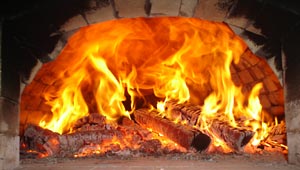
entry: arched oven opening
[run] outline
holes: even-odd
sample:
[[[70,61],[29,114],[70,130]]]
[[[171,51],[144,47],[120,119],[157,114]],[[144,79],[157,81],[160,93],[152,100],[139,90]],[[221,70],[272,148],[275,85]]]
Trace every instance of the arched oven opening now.
[[[92,0],[84,2],[79,0],[73,3],[67,1],[38,3],[34,2],[20,12],[10,11],[5,14],[1,23],[1,52],[1,137],[4,168],[14,167],[18,165],[20,150],[21,158],[35,157],[81,157],[95,155],[99,156],[125,154],[163,155],[178,153],[197,153],[201,154],[278,152],[283,155],[288,154],[287,160],[291,163],[299,163],[297,157],[299,153],[297,136],[299,129],[297,122],[299,104],[298,79],[295,75],[299,68],[297,42],[299,45],[299,9],[290,2],[285,3],[262,1],[191,1],[177,0],[172,2],[149,0],[142,1]],[[73,7],[68,10],[62,11],[65,7]],[[3,147],[7,142],[10,147]]]

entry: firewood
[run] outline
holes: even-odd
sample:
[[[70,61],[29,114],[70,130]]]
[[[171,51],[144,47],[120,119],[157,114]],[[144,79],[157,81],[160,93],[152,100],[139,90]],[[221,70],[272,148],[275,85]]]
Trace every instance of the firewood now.
[[[185,125],[177,124],[169,120],[165,119],[158,115],[158,112],[154,110],[150,111],[146,109],[139,109],[135,111],[134,110],[133,116],[134,114],[134,120],[143,127],[150,128],[154,131],[163,135],[167,137],[178,144],[187,149],[194,148],[199,151],[202,151],[206,149],[209,145],[211,141],[209,137],[209,136],[206,135],[195,129]]]
[[[106,120],[105,116],[103,116],[98,113],[90,113],[89,115],[79,119],[76,121],[73,127],[73,131],[82,129],[86,128],[86,125],[97,125],[97,128],[102,127],[104,128],[106,124]]]
[[[250,141],[254,134],[254,132],[250,130],[244,128],[232,127],[230,124],[220,120],[219,121],[217,116],[212,121],[211,125],[208,129],[220,138],[232,149],[236,151],[241,151],[246,144]],[[201,123],[198,119],[201,114],[201,107],[190,103],[181,103],[179,104],[175,101],[167,101],[165,107],[165,111],[169,114],[167,114],[169,119],[174,120],[179,114],[183,121],[187,121],[188,123],[187,124],[191,126],[195,126],[197,123],[198,127]],[[177,116],[172,116],[172,115],[176,115]],[[205,133],[207,132],[202,132]]]
[[[246,144],[251,140],[254,135],[254,132],[246,129],[247,128],[243,128],[233,127],[227,123],[223,121],[217,120],[213,120],[213,121],[210,127],[210,130],[216,135],[220,138],[224,140],[229,147],[236,151],[241,151]]]
[[[102,141],[108,141],[114,139],[112,138],[122,139],[123,135],[121,131],[119,131],[112,129],[108,130],[108,129],[103,130],[91,131],[78,132],[69,134],[65,134],[61,135],[57,133],[51,131],[47,129],[44,129],[38,126],[34,125],[29,125],[26,129],[24,135],[28,144],[29,144],[29,149],[33,149],[47,154],[49,156],[60,156],[72,154],[76,153],[82,147],[91,143],[97,144],[101,144]]]
[[[265,141],[267,143],[274,143],[272,144],[276,143],[276,145],[287,145],[287,140],[286,136],[287,138],[286,131],[286,126],[284,121],[281,121],[281,122],[273,127],[270,132],[269,135]]]
[[[125,146],[133,150],[148,151],[152,149],[146,147],[153,147],[150,143],[156,144],[157,142],[153,143],[152,134],[150,131],[134,123],[130,125],[110,126],[106,124],[104,129],[102,126],[94,125],[89,125],[94,128],[77,129],[79,130],[71,133],[61,135],[50,130],[42,128],[36,125],[28,125],[24,133],[24,142],[28,148],[23,148],[26,150],[33,150],[44,155],[50,156],[65,157],[71,157],[75,154],[81,155],[81,152],[85,152],[86,150],[90,150],[97,149],[98,146],[101,146],[101,150],[107,150],[116,151],[118,148],[121,149],[120,145]],[[117,140],[120,144],[108,143],[113,140]],[[157,143],[156,147],[160,147],[162,145]],[[88,126],[88,124],[83,126],[81,127]],[[98,127],[100,129],[95,129]]]
[[[199,117],[201,113],[201,109],[199,106],[190,104],[191,103],[176,103],[178,102],[173,100],[171,101],[166,102],[165,107],[165,112],[167,112],[167,118],[173,120],[178,120],[182,122],[187,122],[187,124],[191,126],[195,126]]]
[[[44,129],[38,126],[29,124],[25,130],[24,135],[25,140],[24,140],[28,147],[28,149],[38,151],[36,152],[41,152],[47,155],[53,155],[59,152],[59,143],[57,143],[59,134],[51,131],[47,129]]]

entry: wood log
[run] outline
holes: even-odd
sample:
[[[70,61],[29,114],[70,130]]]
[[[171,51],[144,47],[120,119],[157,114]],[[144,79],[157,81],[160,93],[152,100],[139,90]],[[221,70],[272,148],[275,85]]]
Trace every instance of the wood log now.
[[[217,120],[213,120],[212,125],[211,123],[210,129],[213,133],[223,140],[229,147],[236,151],[240,151],[244,149],[242,148],[251,140],[255,133],[252,131],[248,130],[244,128],[233,127],[227,123],[223,121]]]
[[[156,110],[149,111],[148,109],[139,109],[135,111],[134,110],[133,116],[134,114],[134,119],[137,123],[146,128],[150,128],[154,131],[162,134],[183,147],[187,149],[194,148],[198,151],[202,151],[206,149],[209,145],[211,141],[209,136],[206,135],[200,132],[200,131],[185,125],[177,124],[167,119],[162,118],[158,113]]]
[[[60,134],[51,131],[47,129],[44,129],[38,126],[34,125],[29,125],[25,131],[24,136],[30,149],[36,150],[45,154],[49,156],[59,156],[72,155],[80,150],[80,148],[91,143],[96,144],[100,144],[104,141],[108,141],[114,138],[120,139],[124,138],[122,132],[114,129],[105,129],[94,131],[86,131],[60,135]]]
[[[27,149],[32,150],[34,150],[38,152],[42,152],[43,154],[50,155],[56,154],[59,150],[59,144],[56,143],[58,140],[59,133],[55,133],[47,129],[44,129],[38,126],[30,124],[31,125],[28,125],[24,132],[24,141],[27,146]]]
[[[251,140],[254,135],[254,132],[241,127],[241,128],[237,127],[233,127],[229,124],[223,121],[219,120],[217,115],[212,122],[210,128],[209,126],[209,131],[213,132],[216,136],[222,139],[229,147],[235,151],[241,151],[246,144]],[[201,113],[201,107],[199,106],[188,103],[183,103],[179,104],[175,101],[168,101],[165,105],[165,111],[169,113],[169,119],[174,120],[179,114],[183,121],[187,121],[188,123],[187,124],[191,126],[195,126],[197,123],[198,127],[201,123],[202,122],[198,119]],[[171,116],[174,115],[176,116]]]
[[[106,117],[97,113],[90,113],[89,115],[77,120],[73,126],[73,131],[84,130],[88,130],[86,131],[93,130],[91,126],[89,125],[96,125],[96,129],[105,129],[106,123]]]
[[[90,153],[100,145],[102,151],[108,151],[117,152],[118,148],[121,149],[121,145],[122,146],[131,150],[141,151],[142,152],[147,151],[149,152],[153,150],[153,146],[157,151],[161,147],[160,140],[158,145],[156,140],[152,140],[152,133],[148,130],[140,126],[133,121],[126,118],[122,119],[127,121],[126,125],[123,120],[124,125],[114,126],[109,126],[109,124],[106,124],[104,129],[102,126],[94,125],[90,125],[94,127],[92,128],[79,129],[76,132],[62,135],[40,127],[35,125],[28,125],[25,130],[24,137],[24,142],[27,147],[22,149],[25,151],[22,153],[26,153],[26,150],[32,150],[37,151],[34,153],[39,153],[45,156],[72,157],[76,154],[77,155],[84,155],[87,149]],[[117,143],[109,141],[116,140],[119,142]],[[97,127],[100,129],[95,129]]]
[[[199,117],[201,113],[201,109],[199,106],[190,104],[191,103],[180,103],[180,104],[176,101],[173,100],[171,101],[166,102],[165,107],[165,112],[167,112],[167,118],[171,120],[178,120],[183,122],[187,122],[187,124],[191,126],[195,126],[197,124],[198,118]]]

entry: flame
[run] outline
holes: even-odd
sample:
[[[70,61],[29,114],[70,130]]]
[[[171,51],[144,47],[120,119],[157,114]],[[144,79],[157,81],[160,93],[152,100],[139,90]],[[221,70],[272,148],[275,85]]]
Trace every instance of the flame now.
[[[77,67],[78,71],[74,72],[72,76],[73,78],[68,80],[57,92],[57,96],[50,94],[46,95],[45,98],[48,102],[46,103],[52,106],[51,110],[53,114],[51,121],[46,123],[45,120],[41,120],[40,125],[41,127],[49,129],[55,132],[61,133],[71,128],[74,122],[81,118],[88,113],[88,108],[83,98],[81,90],[82,82],[84,78],[87,73],[85,69]]]
[[[198,120],[202,122],[198,127],[201,131],[207,131],[215,118],[222,119],[234,127],[241,126],[246,126],[257,132],[252,143],[255,145],[265,138],[270,126],[263,121],[262,108],[258,97],[262,84],[258,83],[253,88],[250,94],[243,94],[240,87],[236,86],[231,78],[230,67],[232,63],[238,63],[240,57],[247,47],[245,43],[224,24],[191,18],[168,17],[170,18],[137,18],[113,20],[82,28],[70,38],[68,43],[63,51],[52,64],[61,65],[59,79],[64,80],[58,84],[58,90],[54,93],[45,93],[45,98],[52,109],[52,117],[50,121],[45,118],[41,120],[40,126],[59,133],[69,132],[73,124],[79,119],[87,115],[92,108],[112,121],[122,116],[129,117],[136,107],[136,98],[145,96],[147,91],[153,91],[156,97],[164,99],[164,101],[159,102],[157,107],[160,112],[164,112],[164,102],[171,100],[176,100],[181,103],[191,100],[198,101],[197,94],[191,94],[190,87],[195,86],[199,89],[203,89],[209,83],[213,91],[203,101],[201,116]],[[210,134],[215,138],[213,145],[227,147],[215,134]],[[130,106],[125,106],[124,102],[130,100]],[[243,118],[244,122],[238,122],[236,118]]]

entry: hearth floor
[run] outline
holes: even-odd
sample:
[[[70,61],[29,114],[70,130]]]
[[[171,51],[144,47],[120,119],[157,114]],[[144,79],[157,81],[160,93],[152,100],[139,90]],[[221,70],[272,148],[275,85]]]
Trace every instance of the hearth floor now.
[[[206,170],[278,170],[300,170],[300,166],[289,164],[287,162],[283,155],[277,154],[265,155],[237,154],[229,155],[217,154],[213,155],[190,154],[186,155],[178,155],[153,157],[129,157],[111,156],[88,158],[59,158],[27,159],[22,159],[19,167],[14,170],[88,170],[103,170],[101,169],[110,170],[156,170]]]

